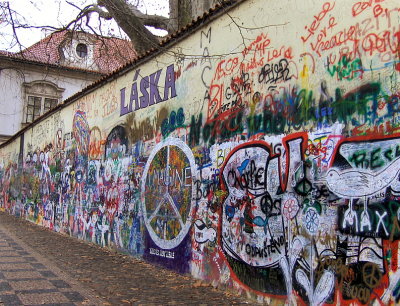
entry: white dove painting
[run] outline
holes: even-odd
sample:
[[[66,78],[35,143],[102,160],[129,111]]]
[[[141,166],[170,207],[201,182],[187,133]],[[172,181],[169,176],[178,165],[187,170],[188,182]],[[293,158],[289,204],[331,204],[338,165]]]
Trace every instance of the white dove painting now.
[[[353,198],[360,198],[366,196],[371,196],[388,187],[397,180],[399,179],[400,165],[400,157],[393,161],[393,162],[377,172],[361,169],[354,169],[354,168],[343,170],[342,171],[336,168],[331,168],[327,173],[326,179],[329,190],[341,197],[350,199]]]
[[[200,243],[204,243],[208,241],[213,242],[216,240],[216,230],[211,227],[207,227],[205,223],[201,220],[196,220],[194,224],[195,234],[194,232],[196,242]]]
[[[382,191],[389,187],[395,187],[399,184],[400,162],[400,157],[377,171],[362,169],[351,168],[343,170],[339,170],[338,168],[331,168],[327,173],[326,180],[328,189],[338,196],[346,199],[350,199],[350,203],[349,208],[345,211],[342,223],[342,227],[345,228],[348,226],[354,226],[357,231],[371,230],[371,217],[367,210],[369,196],[370,197]],[[355,202],[354,199],[363,198],[364,204],[364,208],[359,221],[357,215],[353,208]],[[384,216],[377,216],[382,219]]]

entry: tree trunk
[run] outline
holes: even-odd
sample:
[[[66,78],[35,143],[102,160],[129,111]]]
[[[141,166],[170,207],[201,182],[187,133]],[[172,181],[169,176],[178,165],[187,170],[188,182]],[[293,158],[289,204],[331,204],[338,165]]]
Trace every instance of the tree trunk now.
[[[106,8],[109,13],[131,40],[136,51],[140,54],[145,52],[150,49],[158,46],[159,40],[143,25],[149,25],[157,27],[155,28],[167,29],[170,34],[189,24],[192,20],[201,15],[219,0],[169,0],[170,11],[170,15],[169,19],[161,16],[154,15],[150,16],[142,13],[127,3],[126,0],[98,0],[98,5]]]
[[[140,19],[135,15],[135,13],[124,0],[98,0],[98,5],[105,7],[125,33],[126,33],[131,40],[134,47],[138,54],[142,54],[144,53],[152,48],[157,48],[159,44],[157,37],[152,34],[144,25]]]
[[[170,27],[169,32],[173,32],[185,26],[192,21],[193,17],[192,12],[192,1],[188,0],[171,0],[169,1],[170,9]]]

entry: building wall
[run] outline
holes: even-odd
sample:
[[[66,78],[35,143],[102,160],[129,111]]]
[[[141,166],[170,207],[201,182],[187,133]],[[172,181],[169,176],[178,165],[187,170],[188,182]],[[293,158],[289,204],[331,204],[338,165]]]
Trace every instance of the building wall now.
[[[23,92],[21,86],[23,79],[23,75],[18,71],[11,69],[6,69],[1,71],[0,76],[0,88],[2,95],[0,102],[1,108],[0,115],[0,119],[2,123],[0,126],[0,134],[3,135],[11,136],[21,128],[21,125],[23,106],[21,102],[20,103]]]
[[[104,246],[126,251],[151,263],[195,277],[264,302],[311,304],[342,304],[397,303],[400,298],[399,242],[400,234],[400,150],[398,113],[400,92],[400,49],[399,2],[394,0],[359,2],[343,0],[331,1],[274,1],[248,0],[197,31],[158,57],[153,58],[78,100],[26,131],[22,139],[0,148],[1,208],[43,226]]]
[[[26,98],[23,83],[29,83],[33,81],[45,81],[50,82],[63,89],[61,102],[87,86],[97,78],[87,75],[82,75],[77,73],[73,74],[63,71],[47,70],[41,66],[28,68],[15,64],[12,68],[5,63],[2,63],[2,66],[7,67],[2,69],[0,75],[0,90],[1,94],[0,101],[0,120],[3,124],[0,124],[0,135],[11,136],[18,132],[22,127],[24,120],[26,102]]]

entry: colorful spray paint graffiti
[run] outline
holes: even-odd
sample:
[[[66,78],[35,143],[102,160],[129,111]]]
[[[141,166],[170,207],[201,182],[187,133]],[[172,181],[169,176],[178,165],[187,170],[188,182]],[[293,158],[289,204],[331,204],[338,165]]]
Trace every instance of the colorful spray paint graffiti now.
[[[395,304],[400,302],[400,141],[399,98],[400,6],[395,0],[352,2],[342,0],[322,2],[319,6],[310,0],[272,2],[267,11],[262,0],[252,0],[252,5],[242,4],[178,43],[176,48],[120,76],[91,96],[96,101],[87,101],[86,96],[24,132],[24,136],[0,148],[0,208],[46,227],[107,247],[112,247],[142,258],[149,262],[234,290],[265,303],[324,305]],[[100,119],[96,104],[109,110]],[[120,97],[120,110],[115,109],[115,97]],[[264,21],[273,17],[276,23],[266,26]],[[193,47],[187,59],[182,52]],[[108,109],[106,98],[109,94],[111,101]],[[230,38],[229,44],[220,38]]]

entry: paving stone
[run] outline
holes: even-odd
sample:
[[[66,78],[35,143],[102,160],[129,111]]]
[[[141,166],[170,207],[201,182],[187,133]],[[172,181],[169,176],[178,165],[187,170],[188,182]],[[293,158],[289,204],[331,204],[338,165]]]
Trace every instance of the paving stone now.
[[[17,252],[17,253],[22,256],[30,254],[29,253],[24,251],[21,251]]]
[[[31,268],[29,269],[4,269],[3,272],[28,272],[35,271]]]
[[[0,251],[12,251],[13,249],[13,248],[7,245],[0,245]]]
[[[16,263],[12,264],[8,263],[4,264],[0,264],[0,271],[6,271],[12,269],[32,269],[32,267],[31,265],[27,263],[22,262],[20,263]]]
[[[62,293],[60,292],[54,292],[46,293],[40,292],[42,293],[38,293],[22,294],[18,295],[20,299],[24,305],[30,305],[52,303],[50,304],[54,305],[54,303],[66,303],[71,301]]]
[[[41,280],[37,280],[33,281],[32,280],[18,281],[11,281],[9,282],[13,289],[16,291],[30,290],[37,289],[54,289],[55,287],[50,281],[43,279],[39,279]]]
[[[46,268],[43,264],[39,263],[31,263],[30,265],[36,269],[44,269]]]
[[[15,290],[15,292],[17,295],[21,295],[21,294],[25,295],[30,294],[43,294],[47,293],[60,292],[55,288],[51,288],[53,289],[39,289],[21,290]]]
[[[29,262],[36,262],[37,260],[33,257],[31,257],[25,256],[24,259]]]
[[[66,282],[62,280],[58,280],[58,279],[56,280],[49,280],[50,284],[51,282],[55,287],[60,288],[70,288],[71,286]]]
[[[5,295],[0,294],[0,301],[5,305],[10,306],[19,305],[23,305],[23,304],[17,295],[13,294],[9,294]]]
[[[43,280],[45,278],[39,277],[41,278],[24,278],[12,279],[13,282],[19,282],[28,281],[32,282],[39,281]]]
[[[13,250],[4,251],[0,250],[0,258],[9,257],[21,257]]]
[[[56,276],[53,272],[49,271],[39,271],[40,274],[45,277],[56,277]]]
[[[0,282],[0,291],[12,291],[12,288],[8,282]]]
[[[23,272],[3,272],[4,275],[7,279],[12,280],[12,279],[29,278],[33,279],[42,276],[39,272],[35,271],[25,271]]]
[[[84,298],[80,293],[76,292],[63,292],[64,295],[70,300],[74,302],[79,302],[84,300]]]
[[[25,262],[24,258],[20,257],[0,257],[0,264],[3,263],[18,263]]]

